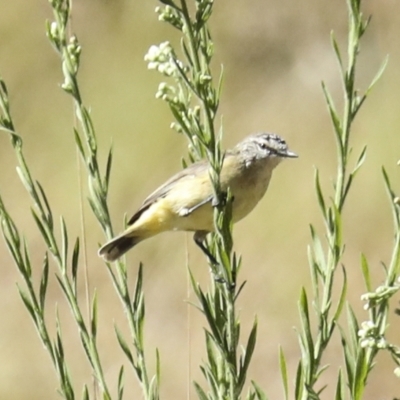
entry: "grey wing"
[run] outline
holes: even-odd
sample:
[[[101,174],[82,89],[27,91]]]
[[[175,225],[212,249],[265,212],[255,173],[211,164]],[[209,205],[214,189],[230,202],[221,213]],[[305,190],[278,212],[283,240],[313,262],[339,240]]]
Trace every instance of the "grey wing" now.
[[[201,161],[191,165],[173,176],[167,181],[147,197],[140,208],[131,218],[128,222],[128,225],[132,225],[136,221],[137,221],[143,212],[145,211],[154,203],[159,199],[165,197],[177,181],[203,173],[208,170],[208,163],[205,161]]]

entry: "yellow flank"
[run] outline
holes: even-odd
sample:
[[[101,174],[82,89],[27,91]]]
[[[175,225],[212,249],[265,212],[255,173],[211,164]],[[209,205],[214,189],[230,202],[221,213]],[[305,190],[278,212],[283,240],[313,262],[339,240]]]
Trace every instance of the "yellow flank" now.
[[[175,217],[173,212],[170,207],[166,205],[167,202],[165,198],[160,199],[151,205],[148,210],[144,211],[140,218],[129,228],[129,231],[136,231],[137,233],[141,233],[146,234],[146,232],[154,234],[168,229],[168,228]]]
[[[209,176],[208,170],[196,176],[192,175],[187,176],[175,184],[173,188],[166,196],[155,201],[128,230],[131,235],[149,237],[164,231],[173,230],[196,231],[213,231],[213,211],[211,201],[197,208],[205,199],[213,197],[213,188]],[[233,197],[233,221],[237,222],[250,213],[264,195],[270,179],[272,168],[265,168],[263,159],[247,167],[240,164],[235,165],[234,157],[227,157],[223,166],[228,164],[230,168],[237,170],[235,179],[231,180],[229,184]],[[229,183],[221,177],[221,190],[226,191]],[[252,176],[257,176],[258,185]],[[194,208],[193,212],[189,211]]]
[[[200,230],[213,230],[213,223],[212,208],[210,204],[206,204],[198,208],[188,215],[182,216],[186,211],[200,203],[205,199],[204,193],[198,185],[191,185],[186,178],[185,181],[176,186],[166,197],[158,199],[148,208],[132,226],[129,230],[144,234],[148,233],[152,235],[169,230],[186,230],[191,231]],[[208,185],[207,195],[211,195],[211,185],[209,181],[204,181],[204,185]],[[189,186],[191,190],[188,190]]]

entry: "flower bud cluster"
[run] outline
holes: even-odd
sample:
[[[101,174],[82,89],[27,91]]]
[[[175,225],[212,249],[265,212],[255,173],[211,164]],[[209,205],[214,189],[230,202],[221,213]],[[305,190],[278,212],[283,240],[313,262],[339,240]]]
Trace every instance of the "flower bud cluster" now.
[[[374,348],[385,349],[388,345],[386,340],[383,336],[379,334],[377,326],[371,321],[365,321],[361,323],[361,328],[358,332],[361,347],[366,348]]]
[[[184,23],[183,25],[183,20],[181,15],[177,10],[172,7],[168,5],[164,7],[156,7],[155,11],[158,15],[159,22],[160,21],[161,21],[169,23],[173,26],[179,30],[182,30]]]
[[[165,76],[170,77],[176,75],[177,71],[177,64],[182,68],[180,61],[176,59],[171,44],[167,41],[157,46],[153,44],[149,49],[147,53],[144,58],[148,64],[148,68],[156,70]]]
[[[76,36],[75,35],[70,37],[68,45],[66,47],[67,56],[63,61],[62,65],[64,77],[64,81],[62,85],[61,84],[62,89],[69,93],[73,93],[76,89],[73,76],[77,74],[79,67],[80,57],[81,51],[81,47]]]
[[[373,292],[369,292],[361,295],[361,300],[366,302],[363,309],[368,310],[383,302],[387,300],[395,294],[399,289],[399,284],[395,284],[394,286],[380,286]]]

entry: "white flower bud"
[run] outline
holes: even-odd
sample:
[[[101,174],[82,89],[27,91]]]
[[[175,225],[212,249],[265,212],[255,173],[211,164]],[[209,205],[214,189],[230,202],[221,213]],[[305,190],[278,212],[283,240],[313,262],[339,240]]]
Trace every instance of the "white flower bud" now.
[[[53,21],[50,26],[50,32],[51,36],[55,37],[58,36],[58,26],[56,22],[54,21]]]

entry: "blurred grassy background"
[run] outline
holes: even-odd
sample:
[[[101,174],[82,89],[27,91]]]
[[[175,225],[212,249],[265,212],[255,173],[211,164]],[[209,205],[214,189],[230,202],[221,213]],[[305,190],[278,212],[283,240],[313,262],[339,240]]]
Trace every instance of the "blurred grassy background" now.
[[[274,400],[282,396],[278,364],[278,344],[285,348],[292,378],[299,354],[294,326],[298,324],[297,301],[301,285],[310,286],[306,252],[309,236],[309,223],[321,227],[313,186],[314,165],[320,168],[324,188],[328,190],[335,172],[335,151],[333,137],[320,86],[321,79],[325,81],[339,102],[340,92],[336,62],[328,39],[333,28],[343,51],[347,22],[345,2],[270,0],[254,0],[250,2],[217,2],[212,24],[216,49],[216,69],[223,62],[226,74],[221,110],[227,148],[251,132],[265,130],[280,133],[301,158],[286,162],[276,171],[267,196],[252,214],[235,228],[235,248],[243,257],[242,279],[248,282],[239,302],[243,335],[247,335],[255,314],[259,320],[259,337],[250,377],[258,382]],[[73,27],[83,47],[80,81],[85,102],[91,108],[103,155],[112,141],[115,157],[110,196],[110,205],[117,230],[121,228],[124,213],[133,213],[146,195],[180,168],[180,158],[185,155],[186,140],[169,129],[171,119],[166,104],[153,98],[161,76],[146,69],[143,57],[150,45],[166,40],[176,40],[176,32],[159,23],[154,13],[155,1],[89,0],[74,3]],[[55,215],[64,214],[72,236],[80,231],[77,167],[72,130],[73,113],[70,99],[59,88],[62,78],[58,59],[45,38],[44,21],[52,17],[47,1],[0,0],[0,72],[8,85],[16,125],[24,140],[26,156],[34,174],[46,189]],[[382,279],[380,261],[388,262],[392,241],[391,215],[384,189],[380,168],[385,164],[396,188],[400,189],[395,163],[400,157],[399,66],[400,60],[400,3],[394,0],[365,1],[365,15],[373,14],[372,25],[364,38],[358,73],[361,89],[370,81],[386,54],[390,55],[389,67],[360,112],[354,131],[355,157],[364,144],[368,145],[367,160],[358,177],[346,208],[344,230],[347,243],[345,261],[350,281],[349,300],[363,317],[359,295],[364,292],[359,265],[360,252],[366,253],[373,270],[376,286]],[[197,363],[204,359],[203,320],[198,312],[187,304],[186,242],[189,250],[190,264],[198,280],[207,285],[208,269],[203,258],[184,233],[159,236],[142,244],[128,256],[134,276],[140,260],[144,262],[147,308],[146,337],[149,359],[154,360],[154,346],[160,348],[162,372],[162,397],[169,399],[185,398],[192,379],[201,379]],[[1,277],[0,326],[0,399],[55,399],[57,383],[52,367],[18,295],[16,285],[20,279],[3,242],[0,242]],[[125,361],[114,334],[113,322],[124,328],[124,317],[104,266],[96,255],[97,244],[104,239],[90,212],[86,207],[87,251],[91,288],[98,288],[100,327],[99,338],[108,379],[115,384],[120,364]],[[27,197],[15,173],[15,158],[6,135],[0,133],[0,192],[12,215],[26,235],[38,269],[45,249],[31,219]],[[48,301],[49,321],[54,320],[55,303],[59,309],[73,378],[78,385],[91,380],[75,326],[56,281],[52,279]],[[366,398],[392,398],[400,395],[399,382],[393,375],[389,357],[380,357],[381,363],[372,375]],[[336,339],[325,361],[333,366],[325,374],[324,381],[332,386],[337,364],[341,361],[340,344]],[[128,393],[138,393],[134,377],[127,379]],[[399,341],[399,323],[391,325],[392,339]],[[332,389],[327,389],[326,398],[332,398]]]

